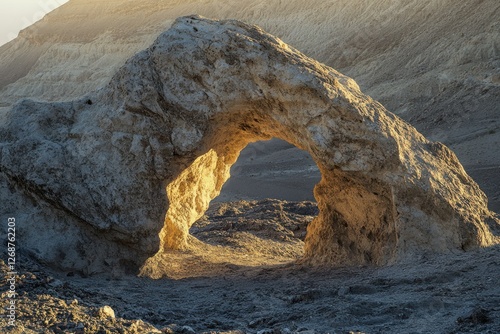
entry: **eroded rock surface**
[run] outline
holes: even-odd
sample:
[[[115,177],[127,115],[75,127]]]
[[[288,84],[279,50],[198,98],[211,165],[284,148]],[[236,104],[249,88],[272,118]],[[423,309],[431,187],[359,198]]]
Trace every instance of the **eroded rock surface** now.
[[[135,269],[159,250],[189,248],[189,227],[202,216],[229,176],[229,169],[242,149],[250,142],[277,137],[309,152],[321,171],[322,179],[315,189],[320,215],[309,225],[305,243],[305,256],[313,263],[353,264],[368,263],[383,264],[427,251],[439,252],[491,245],[498,242],[486,223],[495,226],[499,223],[487,208],[486,196],[466,173],[453,153],[442,144],[428,141],[412,127],[385,110],[383,106],[362,93],[353,80],[309,58],[258,28],[235,21],[216,21],[190,16],[179,19],[148,48],[130,59],[104,88],[72,102],[47,103],[25,100],[1,115],[1,174],[2,218],[16,216],[20,243],[39,258],[56,265],[92,272],[122,268]]]

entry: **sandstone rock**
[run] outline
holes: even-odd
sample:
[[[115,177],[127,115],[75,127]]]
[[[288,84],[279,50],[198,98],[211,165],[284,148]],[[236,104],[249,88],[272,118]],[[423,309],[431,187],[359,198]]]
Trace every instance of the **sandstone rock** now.
[[[312,263],[348,264],[384,264],[428,251],[441,252],[490,245],[499,242],[483,221],[495,218],[487,208],[486,196],[466,173],[453,153],[442,144],[428,141],[412,127],[385,110],[383,106],[362,93],[353,80],[313,60],[258,28],[236,21],[214,21],[195,16],[180,18],[147,49],[130,58],[104,88],[72,102],[47,103],[24,100],[1,115],[0,164],[1,218],[16,217],[19,228],[19,244],[40,258],[64,268],[73,268],[90,274],[118,267],[132,272],[158,251],[189,247],[189,227],[202,216],[229,176],[229,169],[245,146],[254,141],[277,137],[309,152],[321,171],[322,179],[315,189],[320,214],[309,226],[306,241],[306,258]],[[156,262],[152,259],[144,265],[144,273],[153,275]]]

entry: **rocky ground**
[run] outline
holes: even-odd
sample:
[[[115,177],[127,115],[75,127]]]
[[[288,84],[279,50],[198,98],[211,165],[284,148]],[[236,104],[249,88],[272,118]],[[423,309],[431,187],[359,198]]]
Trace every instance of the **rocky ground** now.
[[[256,202],[217,203],[212,206],[204,217],[190,231],[214,251],[203,258],[194,256],[192,250],[177,253],[174,259],[200,267],[198,271],[178,271],[157,280],[134,276],[117,276],[107,272],[86,278],[79,273],[55,271],[21,254],[16,283],[17,327],[8,327],[5,317],[0,319],[0,332],[9,333],[319,333],[500,333],[500,247],[420,258],[411,263],[396,264],[382,268],[368,267],[311,268],[297,260],[300,256],[305,227],[317,210],[312,202],[290,202],[265,200]],[[8,303],[6,280],[2,278],[2,309]],[[8,276],[8,269],[2,261],[2,276]],[[218,258],[216,249],[223,250]]]

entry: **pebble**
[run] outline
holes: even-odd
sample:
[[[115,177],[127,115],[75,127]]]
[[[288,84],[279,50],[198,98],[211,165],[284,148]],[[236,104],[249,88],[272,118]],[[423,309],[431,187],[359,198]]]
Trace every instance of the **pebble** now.
[[[115,318],[115,313],[113,309],[111,307],[106,305],[100,308],[98,314],[103,318]]]
[[[72,299],[74,300],[67,300],[66,302],[68,305],[75,306],[79,304],[78,300],[76,299]]]
[[[180,326],[175,324],[171,324],[166,327],[167,328],[162,329],[162,333],[173,334],[194,334],[196,333],[192,327],[188,326]]]

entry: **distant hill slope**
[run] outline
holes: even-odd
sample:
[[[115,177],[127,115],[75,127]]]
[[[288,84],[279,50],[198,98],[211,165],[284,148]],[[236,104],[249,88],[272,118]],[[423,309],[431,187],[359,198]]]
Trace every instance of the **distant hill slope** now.
[[[366,92],[415,126],[428,137],[442,141],[454,149],[471,174],[476,177],[493,201],[500,200],[500,153],[500,2],[496,0],[470,0],[462,3],[452,0],[363,1],[337,0],[286,1],[280,0],[207,0],[173,1],[151,0],[142,1],[124,0],[99,1],[95,0],[72,0],[22,32],[18,38],[0,48],[0,105],[5,107],[24,97],[58,100],[70,99],[102,86],[128,57],[147,46],[179,16],[194,13],[213,18],[234,18],[258,25],[309,55],[354,78]]]

